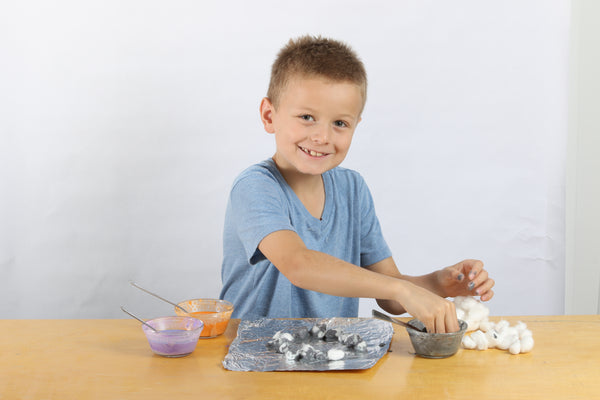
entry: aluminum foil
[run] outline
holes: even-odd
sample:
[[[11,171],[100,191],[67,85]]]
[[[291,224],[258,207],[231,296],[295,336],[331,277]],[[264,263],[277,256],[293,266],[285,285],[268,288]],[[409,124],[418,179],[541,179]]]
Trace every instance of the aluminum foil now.
[[[391,323],[377,319],[357,318],[342,318],[320,319],[272,319],[242,320],[238,328],[237,336],[231,344],[228,352],[223,361],[223,365],[226,369],[234,371],[315,371],[365,369],[371,368],[388,350],[393,334],[393,328]],[[358,333],[367,344],[367,352],[359,352],[349,349],[337,342],[327,342],[313,338],[309,343],[316,349],[326,351],[332,348],[337,348],[345,350],[345,358],[338,361],[311,361],[299,360],[295,361],[287,360],[284,354],[280,354],[267,347],[267,343],[277,331],[290,332],[301,327],[309,329],[314,325],[326,323],[328,327],[340,330],[346,333]]]

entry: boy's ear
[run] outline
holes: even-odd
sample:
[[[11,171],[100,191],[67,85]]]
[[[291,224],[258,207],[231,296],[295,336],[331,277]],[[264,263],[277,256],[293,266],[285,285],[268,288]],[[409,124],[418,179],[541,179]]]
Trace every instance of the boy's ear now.
[[[274,108],[269,98],[266,97],[262,99],[260,106],[260,113],[261,119],[263,123],[265,131],[269,133],[274,133],[273,120],[273,116]]]

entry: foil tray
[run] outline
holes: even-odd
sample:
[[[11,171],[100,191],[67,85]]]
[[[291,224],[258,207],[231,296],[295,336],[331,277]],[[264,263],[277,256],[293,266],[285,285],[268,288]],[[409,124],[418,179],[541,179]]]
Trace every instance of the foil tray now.
[[[307,319],[272,319],[242,320],[238,328],[237,336],[231,344],[228,352],[223,361],[223,366],[227,369],[233,371],[315,371],[368,369],[375,365],[378,361],[388,350],[393,334],[393,328],[391,323],[377,319],[363,318],[333,318],[325,319],[309,318]],[[293,361],[287,360],[284,354],[278,353],[271,349],[267,348],[267,343],[277,331],[282,330],[288,332],[301,327],[311,328],[316,323],[326,323],[329,328],[334,328],[347,333],[358,333],[367,344],[367,352],[358,352],[346,349],[344,359],[337,361],[307,361],[303,360]],[[326,351],[332,348],[345,348],[340,344],[314,339],[309,343],[314,347]]]

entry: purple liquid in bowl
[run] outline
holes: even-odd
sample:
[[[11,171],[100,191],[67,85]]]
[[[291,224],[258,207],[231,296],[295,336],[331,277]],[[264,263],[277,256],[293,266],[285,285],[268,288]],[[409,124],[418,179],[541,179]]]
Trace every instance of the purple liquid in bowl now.
[[[186,317],[165,317],[147,321],[147,323],[159,330],[156,332],[145,326],[142,327],[147,337],[151,349],[158,355],[169,357],[181,357],[189,354],[195,350],[203,325],[201,321]]]

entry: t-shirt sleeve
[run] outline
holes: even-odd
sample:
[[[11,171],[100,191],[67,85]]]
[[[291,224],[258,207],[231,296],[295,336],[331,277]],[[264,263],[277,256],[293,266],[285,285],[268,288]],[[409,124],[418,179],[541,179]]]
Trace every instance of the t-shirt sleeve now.
[[[295,231],[290,221],[288,208],[281,189],[275,178],[264,174],[255,173],[241,178],[235,183],[230,195],[230,208],[237,233],[243,245],[249,264],[254,264],[266,258],[258,248],[259,243],[270,233],[281,230],[288,230]]]
[[[378,218],[375,211],[374,201],[370,192],[365,182],[361,179],[359,184],[361,219],[361,266],[368,266],[392,256],[391,252],[384,238]]]

